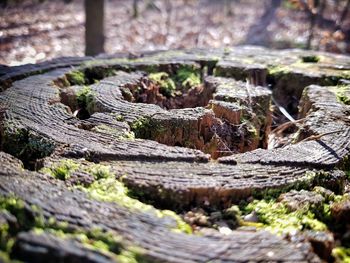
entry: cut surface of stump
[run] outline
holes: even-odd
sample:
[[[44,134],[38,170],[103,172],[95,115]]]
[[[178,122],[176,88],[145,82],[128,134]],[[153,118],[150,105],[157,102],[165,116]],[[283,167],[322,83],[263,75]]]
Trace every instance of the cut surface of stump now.
[[[238,212],[229,213],[234,205],[249,203],[253,199],[280,198],[279,202],[291,210],[298,212],[305,203],[312,203],[312,208],[329,201],[321,194],[309,191],[319,186],[340,195],[347,184],[348,158],[350,147],[350,87],[346,84],[350,76],[350,58],[326,53],[295,50],[277,51],[251,47],[239,47],[230,49],[161,51],[148,53],[130,59],[127,54],[102,58],[63,58],[39,64],[5,68],[0,73],[0,135],[1,151],[0,222],[1,236],[0,251],[6,251],[10,258],[35,262],[45,262],[55,260],[85,262],[106,262],[127,260],[158,262],[204,262],[208,261],[231,262],[318,262],[313,250],[323,259],[331,257],[332,246],[321,242],[328,252],[321,255],[315,244],[320,244],[317,234],[308,233],[315,238],[288,239],[260,230],[259,222],[245,226]],[[163,209],[171,209],[181,215],[197,207],[219,219],[225,212],[231,215],[218,220],[215,230],[199,236],[194,225],[189,226],[175,213]],[[346,215],[346,200],[339,204],[335,202],[329,205],[329,214],[342,224]],[[297,120],[286,124],[280,109],[287,111]],[[225,226],[228,217],[236,222],[232,228]],[[285,142],[271,145],[271,136]],[[257,221],[254,211],[245,218]]]

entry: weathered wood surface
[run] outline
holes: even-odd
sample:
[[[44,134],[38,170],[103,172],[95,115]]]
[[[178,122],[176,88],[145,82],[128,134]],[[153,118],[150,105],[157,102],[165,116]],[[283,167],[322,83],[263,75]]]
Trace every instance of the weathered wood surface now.
[[[271,150],[263,150],[261,149],[244,154],[235,156],[224,157],[220,161],[225,163],[233,159],[238,162],[247,163],[278,164],[303,165],[311,167],[332,168],[338,164],[348,155],[350,148],[350,118],[350,110],[348,106],[344,106],[341,102],[337,101],[336,95],[330,91],[330,88],[317,86],[312,85],[306,88],[300,105],[301,113],[300,117],[305,119],[304,126],[305,134],[301,134],[300,139],[302,142],[279,149]],[[325,135],[317,139],[312,139],[312,135]],[[307,141],[308,136],[311,140]]]
[[[46,144],[46,149],[42,149],[42,153],[48,153],[56,147],[60,145],[71,146],[64,149],[64,154],[80,157],[89,157],[95,160],[112,158],[131,159],[153,159],[158,160],[165,159],[196,160],[207,159],[206,155],[200,152],[177,147],[169,147],[150,141],[141,141],[137,140],[133,141],[117,140],[112,136],[107,135],[80,129],[71,123],[73,115],[63,104],[59,103],[59,89],[54,87],[52,81],[68,72],[68,69],[53,70],[48,74],[36,75],[14,83],[12,87],[1,94],[1,106],[5,113],[5,132],[13,132],[14,138],[18,130],[22,129],[30,131],[29,138],[33,137],[33,140],[45,140]]]
[[[159,218],[152,210],[148,211],[132,210],[120,204],[94,201],[88,198],[84,193],[77,190],[70,190],[61,182],[51,179],[46,176],[31,172],[22,172],[11,163],[1,162],[0,176],[1,180],[0,196],[15,196],[24,202],[24,208],[27,214],[27,221],[41,214],[45,223],[53,218],[58,222],[67,222],[66,228],[75,228],[87,231],[97,227],[120,238],[121,247],[137,246],[143,249],[143,256],[151,261],[168,262],[203,262],[214,261],[233,262],[246,261],[259,262],[263,261],[276,262],[304,262],[314,257],[306,243],[300,248],[264,231],[236,231],[230,236],[198,236],[176,233],[170,229],[176,228],[176,222],[170,217]],[[75,259],[79,262],[108,262],[112,259],[81,247],[73,240],[62,239],[45,234],[21,233],[15,247],[15,251],[21,259],[38,262],[44,262],[50,256],[63,260]],[[2,159],[9,158],[5,155],[1,154]]]
[[[266,193],[283,192],[293,189],[308,189],[316,185],[323,185],[335,191],[342,191],[344,184],[344,174],[340,169],[345,166],[350,147],[350,108],[340,101],[334,86],[350,78],[350,61],[348,57],[319,53],[311,54],[298,50],[278,51],[247,47],[224,50],[203,50],[156,52],[129,59],[127,55],[99,58],[72,58],[16,68],[2,68],[0,101],[1,149],[21,159],[30,167],[47,166],[63,158],[76,159],[80,158],[110,166],[112,173],[143,201],[153,202],[157,207],[180,210],[198,206],[213,209],[225,208],[244,199]],[[203,237],[173,233],[162,219],[128,210],[115,204],[93,201],[77,190],[69,190],[64,184],[37,173],[19,171],[14,166],[15,161],[2,153],[0,196],[14,194],[30,206],[34,204],[43,210],[47,221],[51,215],[59,221],[67,221],[75,227],[91,228],[98,225],[125,239],[127,246],[138,245],[151,260],[176,262],[195,261],[301,261],[317,260],[306,257],[306,251],[264,232],[234,231],[231,236],[213,236]],[[124,98],[123,89],[141,87],[148,78],[147,72],[162,71],[175,75],[182,64],[198,69],[203,76],[203,93],[211,99],[206,107],[167,110],[156,105],[130,102]],[[35,251],[27,248],[32,246],[43,248],[50,255],[79,261],[106,262],[114,259],[85,247],[73,240],[65,240],[46,232],[41,236],[30,232],[20,234],[15,248],[23,255],[37,256]],[[257,148],[266,146],[271,123],[271,95],[287,108],[296,109],[295,100],[301,98],[299,116],[305,120],[294,144],[271,150]],[[79,120],[73,113],[78,107],[77,98],[83,89],[83,85],[89,85],[87,117]],[[69,82],[69,75],[82,70],[87,80],[79,86]],[[312,55],[320,61],[306,62]],[[78,252],[72,253],[69,246],[76,246]],[[133,130],[137,138],[128,137]],[[272,93],[267,87],[272,84]]]

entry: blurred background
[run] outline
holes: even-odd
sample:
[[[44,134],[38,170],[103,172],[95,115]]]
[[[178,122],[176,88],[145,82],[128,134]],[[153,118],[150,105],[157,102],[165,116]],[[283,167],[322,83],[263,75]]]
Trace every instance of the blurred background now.
[[[82,56],[86,53],[93,54],[103,52],[110,53],[123,52],[138,53],[149,50],[203,47],[225,47],[246,44],[278,48],[300,48],[326,51],[346,54],[350,53],[350,0],[104,0],[0,0],[0,63],[11,66],[29,63],[34,63],[60,56]],[[90,46],[97,45],[89,51],[85,44],[85,39],[90,39]],[[99,23],[101,17],[105,21],[104,26]],[[86,13],[90,22],[85,24]],[[96,30],[102,34],[96,36]],[[89,29],[85,35],[86,25]]]

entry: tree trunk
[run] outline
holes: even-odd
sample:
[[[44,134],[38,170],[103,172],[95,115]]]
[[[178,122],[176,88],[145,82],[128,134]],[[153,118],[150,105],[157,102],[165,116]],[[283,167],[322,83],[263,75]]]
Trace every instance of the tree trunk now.
[[[86,17],[85,28],[85,41],[86,45],[85,54],[90,56],[97,55],[104,52],[104,44],[105,40],[104,33],[104,0],[85,0],[85,13]]]
[[[347,16],[350,8],[350,0],[348,0],[342,12],[341,16],[339,20],[338,24],[340,27]]]
[[[252,45],[262,45],[267,46],[270,40],[270,34],[267,29],[270,24],[276,19],[276,13],[277,9],[281,6],[282,0],[271,0],[269,4],[267,5],[265,10],[262,16],[256,20],[256,23],[251,26],[248,31],[247,36],[246,34],[245,44]]]
[[[138,4],[138,0],[133,0],[133,18],[138,18],[139,14]]]

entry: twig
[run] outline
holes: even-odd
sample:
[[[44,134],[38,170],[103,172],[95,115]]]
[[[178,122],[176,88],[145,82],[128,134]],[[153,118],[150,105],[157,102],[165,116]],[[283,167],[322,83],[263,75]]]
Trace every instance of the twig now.
[[[282,107],[272,96],[272,100],[276,106],[277,106],[279,110],[286,118],[292,122],[293,122],[297,121]]]
[[[284,123],[280,125],[270,132],[273,133],[281,133],[286,129],[293,125],[299,126],[296,124],[298,124],[304,121],[306,119],[304,118],[297,120]]]
[[[319,140],[321,137],[332,134],[342,132],[342,130],[336,130],[338,131],[333,131],[324,133],[317,135],[312,135],[306,138],[299,142],[299,143],[302,142],[314,140]]]

